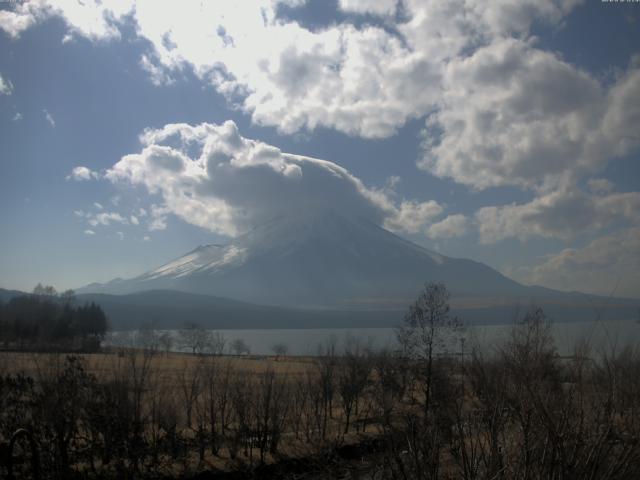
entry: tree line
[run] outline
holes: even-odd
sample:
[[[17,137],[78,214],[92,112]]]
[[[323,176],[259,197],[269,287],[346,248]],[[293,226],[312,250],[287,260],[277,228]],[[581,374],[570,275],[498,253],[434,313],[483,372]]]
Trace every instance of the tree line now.
[[[13,297],[6,303],[0,302],[0,341],[5,349],[28,349],[49,350],[58,348],[95,351],[99,349],[100,343],[108,328],[108,320],[101,307],[92,302],[82,305],[77,304],[74,292],[69,290],[59,295],[53,287],[38,284],[32,294]]]

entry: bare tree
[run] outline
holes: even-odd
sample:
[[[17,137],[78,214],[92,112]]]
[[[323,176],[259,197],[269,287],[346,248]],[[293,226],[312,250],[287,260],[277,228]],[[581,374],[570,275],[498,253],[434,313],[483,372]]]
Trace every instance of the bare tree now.
[[[265,463],[266,453],[277,454],[278,448],[290,405],[289,397],[285,383],[277,377],[273,370],[269,369],[259,375],[254,393],[255,398],[254,402],[253,415],[251,419],[251,441],[258,447],[260,456],[260,463]]]
[[[357,417],[359,411],[359,402],[364,391],[368,384],[369,378],[372,368],[372,364],[368,350],[363,348],[359,341],[353,337],[347,340],[338,375],[337,383],[345,419],[344,434],[348,433],[351,419],[351,415],[354,410]]]
[[[152,323],[148,323],[141,326],[135,333],[135,341],[136,347],[140,348],[154,355],[159,350],[160,344],[160,336]]]
[[[179,387],[183,397],[186,417],[186,427],[190,429],[192,428],[192,414],[199,397],[202,393],[203,387],[203,378],[202,380],[203,366],[199,363],[190,369],[186,363],[180,371],[179,382]]]
[[[423,402],[425,414],[425,419],[429,409],[432,395],[433,367],[435,355],[440,352],[444,352],[455,331],[459,330],[461,326],[457,318],[452,318],[449,314],[450,310],[449,301],[450,295],[445,285],[441,283],[426,283],[414,304],[410,306],[409,311],[405,316],[403,325],[397,329],[397,337],[405,355],[409,358],[416,361],[416,373],[420,380],[423,390]]]
[[[194,323],[188,323],[178,332],[179,338],[179,343],[181,347],[191,350],[194,355],[203,353],[210,344],[210,332],[198,324]]]
[[[275,343],[271,348],[271,349],[276,356],[276,361],[281,357],[283,357],[287,355],[288,351],[288,347],[286,344],[282,343]]]
[[[318,384],[322,409],[321,414],[318,418],[321,422],[320,427],[321,437],[324,441],[328,432],[328,425],[329,419],[333,417],[333,402],[336,391],[336,378],[338,363],[338,359],[336,353],[336,341],[333,337],[328,339],[325,343],[320,345],[318,349],[318,356],[316,360],[317,374],[315,380]]]
[[[229,423],[230,428],[227,431],[227,445],[230,458],[235,460],[241,447],[243,447],[245,457],[248,457],[250,462],[252,461],[252,445],[253,447],[251,427],[255,408],[254,396],[248,376],[244,374],[238,373],[234,375],[230,388],[230,399],[232,419]]]
[[[72,304],[76,302],[76,300],[75,291],[71,289],[68,289],[63,292],[60,296],[64,304]]]
[[[223,333],[217,331],[211,333],[208,338],[210,343],[209,348],[210,353],[217,356],[220,356],[224,354],[225,349],[227,342],[227,340]]]
[[[232,372],[230,363],[214,356],[210,356],[204,364],[204,417],[209,429],[209,442],[212,454],[218,455],[220,446],[220,439],[225,435],[226,417],[228,412],[229,380]]]
[[[165,331],[160,334],[158,338],[158,342],[161,347],[164,351],[166,356],[168,355],[174,343],[174,339],[171,333],[167,331]]]
[[[230,346],[232,351],[237,355],[249,354],[250,353],[250,349],[246,342],[243,339],[239,338],[232,341]]]
[[[52,286],[44,286],[40,283],[39,283],[34,287],[33,292],[33,294],[37,296],[44,297],[53,297],[57,295],[57,293],[56,289]]]

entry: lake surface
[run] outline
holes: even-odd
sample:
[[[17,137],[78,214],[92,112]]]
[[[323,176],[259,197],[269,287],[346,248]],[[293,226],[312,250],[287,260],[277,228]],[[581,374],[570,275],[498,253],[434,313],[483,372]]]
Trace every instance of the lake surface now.
[[[278,343],[286,346],[290,355],[316,355],[320,345],[335,344],[339,353],[350,339],[357,339],[360,343],[377,349],[387,347],[394,348],[397,344],[395,330],[391,328],[364,328],[342,329],[272,329],[216,330],[223,335],[229,345],[233,340],[242,339],[250,348],[251,354],[264,355],[273,355],[272,347]],[[595,353],[605,350],[610,352],[614,348],[619,350],[627,345],[640,346],[640,324],[635,320],[622,320],[618,321],[600,321],[557,323],[551,323],[552,333],[559,355],[571,355],[577,342],[588,341]],[[462,331],[455,334],[457,339],[455,349],[459,352],[461,336],[465,338],[465,350],[469,351],[472,345],[476,345],[489,354],[506,340],[512,330],[513,325],[499,325],[483,325],[467,327]],[[113,338],[106,341],[107,345],[113,343],[135,345],[135,335],[131,332],[114,332]],[[173,350],[181,350],[177,343],[177,331],[169,331],[176,339]]]

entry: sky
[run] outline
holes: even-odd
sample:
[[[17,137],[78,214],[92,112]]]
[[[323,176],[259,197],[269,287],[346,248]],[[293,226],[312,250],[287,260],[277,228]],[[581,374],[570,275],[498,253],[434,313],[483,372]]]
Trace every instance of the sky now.
[[[597,0],[516,0],[474,1],[388,0],[104,1],[4,0],[0,8],[0,287],[30,290],[39,282],[54,285],[58,290],[138,275],[204,244],[224,242],[279,214],[312,214],[329,209],[364,217],[433,251],[483,262],[517,281],[560,289],[640,298],[640,2],[608,2]]]

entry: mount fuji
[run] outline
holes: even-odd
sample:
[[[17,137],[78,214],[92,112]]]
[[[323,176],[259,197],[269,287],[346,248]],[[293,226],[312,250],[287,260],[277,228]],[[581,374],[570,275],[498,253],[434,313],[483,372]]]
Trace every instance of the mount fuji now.
[[[218,296],[259,304],[303,308],[377,309],[404,308],[414,299],[426,281],[444,282],[455,299],[522,298],[552,295],[556,292],[539,287],[525,287],[484,264],[469,260],[448,257],[428,250],[396,235],[368,220],[332,211],[325,211],[312,216],[290,215],[277,217],[236,238],[226,245],[204,245],[160,267],[131,279],[117,279],[105,284],[92,284],[79,289],[79,293],[127,294],[159,289]]]

